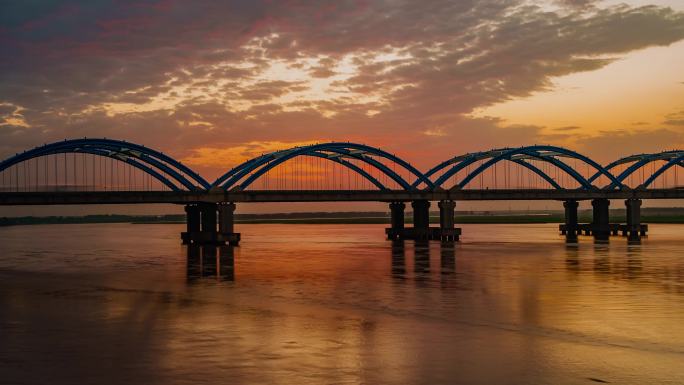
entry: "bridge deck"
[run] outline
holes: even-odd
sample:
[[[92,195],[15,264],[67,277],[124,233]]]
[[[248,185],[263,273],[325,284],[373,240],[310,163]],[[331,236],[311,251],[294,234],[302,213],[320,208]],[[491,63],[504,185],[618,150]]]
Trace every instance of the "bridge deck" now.
[[[433,201],[444,200],[469,201],[482,200],[585,200],[601,198],[612,199],[684,199],[684,189],[661,189],[609,191],[593,190],[553,190],[547,189],[489,190],[464,189],[451,191],[406,191],[402,190],[382,191],[371,191],[361,190],[355,191],[317,190],[295,191],[259,190],[235,192],[193,192],[151,191],[67,192],[0,192],[0,205],[57,205],[80,204],[137,204],[162,203],[183,204],[201,202],[322,202],[345,201],[408,201],[424,199]]]

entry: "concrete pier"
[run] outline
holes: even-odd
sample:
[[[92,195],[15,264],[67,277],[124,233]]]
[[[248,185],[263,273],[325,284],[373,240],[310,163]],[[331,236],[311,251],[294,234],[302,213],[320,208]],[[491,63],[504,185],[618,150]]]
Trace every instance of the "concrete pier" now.
[[[413,229],[427,232],[429,229],[429,212],[430,202],[426,200],[414,200],[411,205],[413,209]]]
[[[185,206],[186,217],[187,233],[195,232],[199,232],[201,230],[200,213],[199,207],[195,204]]]
[[[218,223],[219,221],[218,239],[220,244],[238,245],[241,238],[239,233],[234,232],[234,212],[236,208],[235,203],[229,202],[225,202],[218,205]]]
[[[440,211],[440,227],[443,229],[454,229],[454,219],[456,203],[454,201],[446,200],[441,200],[438,204]]]
[[[593,212],[592,231],[596,242],[607,242],[609,239],[611,231],[610,232],[609,209],[610,201],[607,199],[592,199]]]
[[[578,213],[577,211],[579,204],[576,200],[566,200],[563,204],[565,211],[565,227],[561,229],[561,233],[566,236],[566,242],[571,243],[576,243],[579,229],[578,226]]]
[[[461,233],[461,229],[455,229],[455,212],[456,202],[451,200],[441,200],[438,204],[440,211],[440,239],[444,241],[458,241]]]
[[[391,240],[401,240],[405,239],[426,240],[458,241],[462,230],[454,227],[454,216],[455,202],[451,201],[439,201],[440,213],[440,227],[430,227],[430,219],[429,212],[430,202],[426,200],[417,200],[412,202],[413,214],[413,227],[404,227],[404,214],[405,204],[402,202],[396,202],[390,203],[391,219],[391,227],[386,229],[387,238]]]
[[[429,216],[429,212],[430,202],[426,200],[418,200],[412,202],[413,214],[413,227],[406,228],[404,225],[404,214],[405,204],[402,202],[394,202],[390,203],[391,217],[391,227],[386,229],[387,238],[392,240],[415,239],[430,239]]]
[[[240,238],[240,234],[234,232],[233,227],[234,220],[233,213],[235,209],[235,203],[223,203],[219,204],[209,203],[186,204],[185,212],[186,210],[187,231],[181,233],[181,237],[183,244],[210,244],[221,245],[225,244],[238,245]],[[217,229],[217,219],[219,228]]]
[[[217,224],[217,205],[210,203],[202,203],[198,205],[200,211],[201,217],[201,232],[210,234],[216,232]]]
[[[644,236],[646,231],[642,231],[640,213],[640,209],[642,202],[640,199],[625,199],[626,211],[626,233],[629,242],[634,243],[640,242],[640,238],[643,232]]]
[[[405,213],[405,206],[406,206],[404,202],[393,202],[389,204],[391,217],[390,220],[391,227],[385,230],[388,238],[389,239],[395,240],[398,239],[402,239],[401,235],[404,229]]]

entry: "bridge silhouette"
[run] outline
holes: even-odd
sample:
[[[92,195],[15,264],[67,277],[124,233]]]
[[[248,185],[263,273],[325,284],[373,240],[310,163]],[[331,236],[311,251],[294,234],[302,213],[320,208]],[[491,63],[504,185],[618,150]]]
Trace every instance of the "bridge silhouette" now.
[[[389,203],[391,225],[386,231],[389,239],[427,239],[458,240],[461,230],[455,227],[454,217],[456,202],[470,200],[551,200],[563,202],[566,221],[559,229],[573,243],[579,233],[591,234],[599,241],[606,241],[611,234],[622,232],[631,241],[638,241],[648,228],[640,222],[640,207],[643,199],[683,199],[684,190],[679,183],[679,169],[684,166],[684,150],[637,154],[619,159],[604,166],[584,155],[562,147],[543,145],[496,149],[453,156],[423,173],[404,159],[378,148],[362,144],[338,142],[316,144],[275,151],[248,160],[232,168],[211,183],[189,167],[160,151],[137,144],[118,140],[84,138],[51,143],[19,153],[0,162],[0,205],[111,204],[173,203],[186,205],[187,229],[181,236],[185,243],[239,243],[240,235],[233,230],[235,203],[258,202],[378,201]],[[609,223],[610,199],[624,199],[627,211],[626,224]],[[577,207],[580,200],[592,200],[593,221],[587,225],[577,223]],[[432,228],[429,223],[430,201],[438,201],[441,226]],[[408,201],[413,207],[413,227],[405,227],[405,208]]]

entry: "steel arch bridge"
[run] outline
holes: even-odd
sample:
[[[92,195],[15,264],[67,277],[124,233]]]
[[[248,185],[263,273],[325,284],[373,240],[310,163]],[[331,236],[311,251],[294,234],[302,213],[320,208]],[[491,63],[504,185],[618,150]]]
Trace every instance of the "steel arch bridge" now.
[[[546,171],[530,162],[532,160],[541,162],[552,166],[566,174],[579,183],[581,189],[596,189],[597,187],[592,185],[592,181],[583,176],[575,169],[558,158],[566,158],[578,160],[596,170],[596,177],[603,175],[613,182],[619,188],[623,187],[621,183],[605,168],[591,159],[579,153],[561,147],[536,145],[516,148],[505,148],[467,154],[456,156],[437,165],[424,174],[429,178],[444,172],[434,180],[435,186],[441,186],[451,177],[479,161],[484,161],[480,165],[455,184],[451,189],[463,189],[479,175],[501,162],[509,162],[522,167],[541,177],[554,189],[563,189],[556,180]]]
[[[510,200],[563,201],[566,223],[558,227],[568,242],[575,242],[582,231],[591,233],[597,241],[603,242],[620,231],[633,243],[648,231],[648,225],[641,224],[640,209],[643,199],[684,199],[684,188],[678,184],[677,170],[684,165],[684,150],[628,156],[603,166],[585,155],[562,147],[543,145],[496,149],[454,156],[423,173],[404,159],[375,147],[353,143],[335,142],[310,145],[266,153],[237,165],[211,183],[176,159],[148,147],[120,140],[84,138],[51,143],[14,155],[0,162],[0,206],[23,205],[143,204],[148,203],[181,204],[185,206],[187,231],[180,233],[184,244],[238,245],[241,237],[234,229],[236,203],[277,202],[389,202],[391,228],[384,229],[389,240],[409,239],[458,241],[462,230],[455,227],[456,201]],[[625,200],[626,224],[610,222],[610,200]],[[591,200],[593,211],[591,224],[579,224],[578,219],[578,202]],[[439,201],[439,227],[430,227],[430,201]],[[406,202],[411,202],[414,227],[404,227]],[[484,174],[492,177],[493,189],[483,186]],[[674,175],[675,184],[665,189],[663,181]],[[642,176],[637,188],[632,188],[637,175]],[[267,182],[273,176],[277,185],[273,189]],[[503,175],[497,172],[497,165],[505,165]],[[509,184],[513,174],[521,183]],[[480,184],[478,189],[473,182],[477,178]],[[657,179],[663,188],[654,187]],[[652,167],[647,175],[647,165]]]
[[[654,169],[648,178],[645,178],[641,184],[636,188],[644,189],[649,187],[654,181],[665,173],[668,169],[682,167],[684,168],[684,150],[672,150],[658,153],[644,154],[637,154],[628,156],[617,160],[605,166],[605,170],[611,170],[616,169],[620,166],[624,165],[628,166],[623,171],[616,175],[614,182],[610,184],[607,188],[613,188],[619,184],[623,184],[625,180],[639,171],[644,169],[650,164],[655,165],[656,162],[662,161],[664,164],[659,165],[657,169]],[[599,175],[595,174],[589,180],[595,180]]]
[[[370,173],[349,160],[355,160],[367,165],[389,178],[406,190],[415,190],[419,184],[423,184],[428,188],[433,188],[434,184],[421,172],[404,160],[377,148],[365,145],[352,143],[333,142],[331,143],[318,144],[272,152],[247,161],[230,170],[219,178],[212,184],[212,188],[220,187],[225,190],[243,190],[250,186],[253,182],[277,166],[297,157],[310,157],[323,159],[334,162],[347,168],[358,174],[381,190],[388,190],[388,187]],[[416,178],[416,182],[412,184],[380,160],[386,160],[397,164],[411,175]]]
[[[358,176],[372,188],[381,191],[429,192],[462,190],[468,188],[477,177],[496,169],[500,163],[514,165],[543,181],[546,188],[563,191],[598,191],[629,190],[626,180],[640,171],[645,172],[647,165],[661,164],[641,180],[638,189],[646,189],[667,171],[684,167],[684,150],[667,151],[659,153],[630,155],[603,166],[585,155],[562,147],[543,145],[496,149],[454,156],[423,173],[404,159],[375,147],[357,143],[335,142],[316,144],[271,152],[246,161],[234,167],[210,183],[193,170],[162,152],[138,144],[112,139],[88,139],[84,138],[51,143],[15,155],[0,162],[0,174],[13,168],[16,174],[15,183],[22,179],[17,167],[39,158],[65,154],[82,154],[109,159],[129,166],[158,181],[160,186],[175,192],[237,192],[247,190],[280,166],[302,159],[334,165]],[[564,187],[560,175],[571,181],[576,188]],[[30,171],[24,165],[24,182],[39,178],[30,178]],[[63,178],[69,174],[65,157]],[[73,175],[76,179],[76,158],[74,158]],[[48,167],[44,166],[44,174],[48,174]],[[85,172],[87,165],[80,167]],[[605,181],[603,185],[596,184]]]
[[[173,191],[201,191],[209,188],[210,184],[195,172],[178,161],[160,152],[144,146],[124,141],[108,139],[87,139],[67,140],[44,145],[18,154],[0,162],[0,172],[11,167],[36,158],[59,154],[88,154],[122,162],[131,166],[154,178]]]

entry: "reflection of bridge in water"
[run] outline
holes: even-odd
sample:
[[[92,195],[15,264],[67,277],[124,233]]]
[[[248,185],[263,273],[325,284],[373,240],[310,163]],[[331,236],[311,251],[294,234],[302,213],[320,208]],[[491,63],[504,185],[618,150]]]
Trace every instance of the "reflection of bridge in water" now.
[[[1,186],[0,205],[115,204],[172,203],[186,205],[187,229],[182,235],[183,242],[191,244],[237,244],[241,237],[234,229],[233,213],[238,202],[275,202],[374,201],[387,202],[391,213],[388,239],[425,239],[458,240],[461,232],[455,225],[454,216],[457,201],[476,200],[550,200],[563,202],[566,223],[560,228],[570,242],[574,242],[581,232],[592,235],[599,241],[606,241],[612,233],[624,234],[632,241],[638,241],[647,229],[640,221],[640,207],[643,199],[683,199],[684,191],[679,182],[679,169],[684,166],[684,151],[670,151],[653,154],[632,155],[603,166],[583,155],[561,147],[537,146],[498,149],[455,156],[437,165],[424,173],[403,159],[375,147],[351,143],[324,143],[272,152],[246,161],[231,169],[211,183],[177,160],[156,150],[128,142],[106,139],[76,139],[44,145],[0,161]],[[627,213],[625,223],[610,223],[609,212],[610,199],[624,200]],[[577,209],[580,200],[592,200],[593,220],[587,224],[578,224]],[[429,212],[431,201],[437,201],[440,215],[439,227],[430,227]],[[412,227],[405,227],[405,208],[409,201],[413,210]]]
[[[441,275],[449,275],[455,273],[455,248],[453,242],[441,242],[439,245],[439,255],[440,265],[437,267],[431,267],[431,248],[430,243],[426,240],[416,240],[413,244],[413,273],[416,279],[420,280],[429,276],[433,269],[437,269]],[[406,278],[408,271],[406,266],[407,262],[407,248],[406,241],[394,239],[391,245],[391,271],[393,277],[402,279]]]
[[[202,245],[198,244],[189,244],[187,247],[187,278],[189,282],[204,278],[214,278],[220,281],[234,281],[234,246],[209,244]]]
[[[392,278],[405,279],[411,275],[418,281],[428,280],[434,268],[442,275],[450,275],[455,273],[455,248],[453,242],[441,242],[439,246],[439,256],[440,262],[439,266],[431,266],[431,255],[432,251],[428,240],[417,240],[407,245],[408,241],[400,240],[392,240],[390,250],[391,272]],[[187,258],[186,270],[188,282],[193,282],[205,279],[211,279],[219,281],[235,281],[235,246],[229,245],[203,244],[189,244],[186,246]],[[413,271],[409,272],[407,268],[407,250],[413,250]]]
[[[471,291],[474,277],[472,263],[483,249],[482,244],[471,247],[452,242],[431,242],[427,240],[391,240],[386,249],[388,263],[385,271],[396,282],[412,281],[418,286],[437,285]],[[633,280],[646,278],[649,284],[658,284],[662,281],[652,279],[653,275],[672,275],[680,272],[656,270],[646,271],[642,259],[643,250],[640,246],[626,245],[627,249],[615,249],[602,244],[586,245],[569,244],[552,250],[550,256],[554,256],[564,263],[566,271],[576,274],[592,274],[596,276],[611,276],[616,279]],[[186,273],[187,281],[191,283],[212,281],[219,282],[230,282],[240,279],[235,266],[238,257],[235,245],[189,244],[184,247],[187,254]],[[547,248],[536,248],[527,255],[531,257],[549,256]],[[669,284],[666,279],[664,286],[666,290],[679,293],[684,293],[678,286]],[[492,244],[487,243],[484,250],[495,250],[493,256],[504,250],[499,246],[489,249]],[[244,269],[253,270],[255,265]],[[534,247],[532,243],[524,247]],[[457,257],[462,261],[457,265]],[[521,253],[520,248],[515,253]]]

